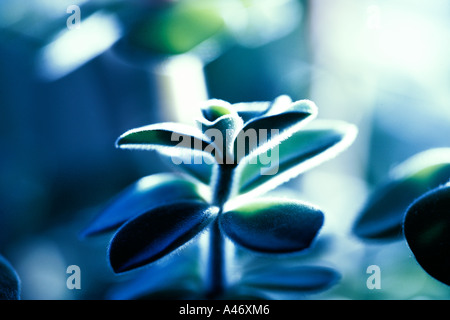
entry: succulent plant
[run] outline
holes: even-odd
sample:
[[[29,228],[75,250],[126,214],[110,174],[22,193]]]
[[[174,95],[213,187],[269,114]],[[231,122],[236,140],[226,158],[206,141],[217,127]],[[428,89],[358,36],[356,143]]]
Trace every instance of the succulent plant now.
[[[312,120],[317,116],[317,107],[311,100],[292,101],[288,96],[280,96],[272,102],[259,102],[231,104],[222,100],[214,99],[208,100],[202,108],[203,119],[197,120],[197,127],[170,122],[153,124],[125,132],[115,143],[120,149],[155,150],[181,168],[181,173],[162,173],[144,177],[117,196],[106,208],[84,231],[85,236],[115,230],[108,249],[108,257],[112,268],[117,274],[142,267],[184,247],[200,233],[207,232],[210,239],[206,272],[206,297],[218,297],[224,294],[228,286],[226,267],[225,239],[229,239],[239,248],[250,251],[276,255],[301,251],[310,247],[322,226],[325,214],[316,206],[298,199],[260,196],[292,178],[334,156],[349,146],[356,137],[357,130],[355,126],[341,121]]]

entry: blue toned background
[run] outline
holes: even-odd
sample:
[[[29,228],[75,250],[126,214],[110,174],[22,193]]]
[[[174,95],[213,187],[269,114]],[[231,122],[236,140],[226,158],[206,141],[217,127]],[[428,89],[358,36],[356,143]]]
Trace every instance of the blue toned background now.
[[[167,24],[180,16],[158,16],[158,8],[180,5],[183,1],[148,1],[92,0],[88,1],[2,0],[0,6],[0,251],[16,270],[21,280],[21,299],[105,299],[120,296],[115,289],[133,276],[114,276],[105,258],[109,237],[79,239],[78,234],[112,197],[142,176],[171,169],[172,165],[151,152],[128,152],[114,147],[118,135],[132,128],[163,121],[194,122],[200,102],[208,98],[218,98],[231,102],[271,100],[284,93],[295,99],[312,99],[319,107],[319,117],[343,120],[359,126],[358,138],[350,148],[336,158],[289,182],[289,191],[298,199],[312,201],[325,211],[325,224],[321,234],[328,249],[319,261],[335,268],[342,274],[341,281],[331,289],[310,296],[323,299],[449,299],[448,287],[431,278],[417,265],[404,241],[366,243],[353,236],[351,229],[359,211],[375,187],[385,179],[393,166],[426,149],[449,146],[450,126],[450,3],[444,0],[416,1],[351,0],[211,1],[217,7],[209,8],[200,0],[183,0],[209,10],[205,18],[186,11],[211,30],[208,34],[201,28],[165,29]],[[366,268],[377,264],[382,272],[382,290],[368,290]],[[66,267],[77,264],[81,271],[81,290],[68,290]],[[80,29],[69,29],[66,22],[74,13],[66,11],[70,5],[80,6]],[[154,33],[139,33],[141,24],[153,22]]]

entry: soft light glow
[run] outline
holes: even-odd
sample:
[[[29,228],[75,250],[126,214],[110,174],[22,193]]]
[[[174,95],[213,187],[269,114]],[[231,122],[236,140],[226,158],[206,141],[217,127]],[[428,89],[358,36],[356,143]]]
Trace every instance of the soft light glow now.
[[[101,13],[97,13],[81,21],[81,26],[79,29],[65,30],[56,36],[53,42],[44,47],[38,59],[38,63],[39,73],[45,78],[51,80],[55,80],[66,75],[100,54],[112,46],[121,37],[121,28],[118,21],[114,16]]]
[[[164,103],[161,107],[166,117],[172,121],[181,122],[185,124],[193,124],[193,120],[202,117],[198,107],[208,98],[208,94],[203,69],[203,63],[199,58],[189,54],[177,55],[169,58],[156,67],[155,74],[156,74],[162,103]]]
[[[382,23],[377,30],[378,34],[377,56],[375,57],[377,64],[389,68],[402,69],[413,73],[417,76],[434,68],[436,62],[441,56],[442,41],[446,38],[446,30],[443,26],[418,12],[413,12],[393,8],[388,20],[388,14],[383,15]],[[379,14],[383,14],[382,10]]]

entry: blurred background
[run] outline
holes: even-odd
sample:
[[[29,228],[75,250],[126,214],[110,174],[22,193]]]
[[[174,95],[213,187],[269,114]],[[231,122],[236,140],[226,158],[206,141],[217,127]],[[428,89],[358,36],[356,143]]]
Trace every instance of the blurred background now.
[[[350,230],[360,208],[374,187],[386,178],[390,168],[416,153],[432,147],[450,147],[450,2],[446,0],[144,0],[1,0],[0,9],[0,254],[9,260],[22,280],[22,299],[105,299],[113,287],[128,278],[114,276],[107,263],[105,252],[110,236],[79,240],[78,233],[114,195],[142,176],[173,169],[154,153],[128,152],[114,148],[116,138],[128,129],[162,121],[193,123],[198,114],[198,104],[209,97],[235,102],[272,100],[283,93],[294,99],[311,99],[318,105],[320,118],[345,120],[358,126],[359,134],[354,144],[341,155],[291,181],[288,186],[298,199],[308,200],[322,207],[326,215],[322,236],[333,235],[333,241],[320,262],[334,267],[342,273],[341,282],[331,289],[312,297],[327,299],[449,299],[448,287],[431,278],[417,264],[403,240],[390,243],[362,243],[353,237]],[[366,268],[378,264],[382,272],[382,290],[368,290]],[[81,270],[81,290],[68,290],[66,267],[77,264]]]

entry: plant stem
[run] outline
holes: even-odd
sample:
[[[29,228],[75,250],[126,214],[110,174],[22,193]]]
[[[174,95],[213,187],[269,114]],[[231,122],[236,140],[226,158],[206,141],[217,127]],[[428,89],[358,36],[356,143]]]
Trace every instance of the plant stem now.
[[[214,299],[222,295],[227,285],[226,264],[226,254],[224,238],[219,227],[219,221],[217,217],[210,228],[208,272],[207,276],[209,288],[208,289],[208,298]],[[219,207],[220,209],[218,216],[222,214],[224,204],[230,196],[232,191],[233,176],[235,167],[234,165],[219,165],[217,169],[217,176],[213,186],[213,204]]]
[[[218,219],[216,219],[211,226],[210,231],[209,257],[208,266],[208,272],[207,276],[209,288],[208,287],[207,297],[210,299],[216,299],[222,295],[226,286],[226,283],[225,252],[224,240],[219,227]]]
[[[218,165],[217,174],[213,183],[213,205],[217,206],[222,209],[227,200],[230,198],[232,192],[233,182],[234,169],[236,168],[236,165],[228,164],[221,164],[223,165]]]

